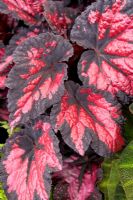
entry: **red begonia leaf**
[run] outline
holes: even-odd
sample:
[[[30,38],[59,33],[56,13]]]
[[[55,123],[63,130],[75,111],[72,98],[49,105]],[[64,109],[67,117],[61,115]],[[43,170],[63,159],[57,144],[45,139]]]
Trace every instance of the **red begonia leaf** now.
[[[99,175],[101,174],[101,170],[98,165],[92,164],[90,172],[89,170],[86,170],[81,181],[81,184],[79,179],[82,168],[82,166],[77,166],[72,163],[78,158],[72,156],[69,158],[64,160],[62,170],[53,174],[54,179],[57,179],[58,181],[57,186],[55,186],[54,191],[54,199],[58,199],[58,196],[61,194],[57,191],[61,189],[58,187],[62,187],[62,189],[65,184],[66,188],[66,191],[65,189],[64,194],[67,193],[67,195],[68,199],[73,200],[85,200],[87,199],[92,200],[92,193],[94,197],[95,196],[98,196],[97,200],[101,200],[101,196],[96,187],[96,184],[100,177]],[[60,183],[61,181],[61,185],[59,185]]]
[[[7,56],[11,56],[16,48],[28,39],[32,37],[36,36],[41,33],[42,30],[39,28],[35,28],[34,27],[30,28],[26,29],[28,28],[22,28],[17,31],[19,32],[15,34],[11,39],[9,43],[9,45],[7,45],[6,52]]]
[[[61,170],[62,168],[61,160],[61,156],[59,152],[58,141],[54,133],[51,128],[51,126],[48,119],[37,119],[32,126],[30,125],[23,129],[19,132],[14,134],[13,136],[9,138],[4,149],[4,155],[1,161],[1,180],[3,184],[4,189],[7,195],[8,199],[13,200],[40,200],[40,199],[44,200],[48,200],[50,191],[51,181],[50,174],[52,171]]]
[[[4,89],[5,87],[6,75],[1,75],[0,73],[0,89]]]
[[[64,36],[67,36],[69,30],[72,26],[77,15],[77,10],[72,8],[64,7],[64,3],[60,1],[53,1],[49,0],[51,1],[46,1],[44,4],[44,15],[46,20],[50,26],[53,31]]]
[[[5,87],[5,83],[7,76],[8,73],[11,67],[12,66],[9,66],[8,62],[4,62],[4,66],[3,64],[3,60],[5,55],[5,48],[3,44],[1,42],[0,45],[0,89],[4,89]]]
[[[6,85],[6,82],[7,76],[12,66],[11,65],[12,61],[12,57],[11,56],[7,57],[5,56],[6,52],[6,50],[5,46],[1,43],[0,44],[0,89],[5,89]]]
[[[70,81],[66,83],[67,90],[64,95],[61,99],[61,103],[58,103],[54,105],[52,110],[51,117],[55,131],[60,130],[65,142],[72,148],[82,155],[84,155],[85,151],[88,149],[89,145],[100,155],[105,155],[111,152],[115,152],[121,149],[124,143],[122,136],[120,135],[121,131],[120,124],[118,123],[122,123],[120,104],[116,101],[113,98],[110,94],[106,94],[95,91],[90,88],[79,87],[79,86]]]
[[[25,21],[27,23],[33,25],[41,21],[40,16],[43,10],[43,6],[41,5],[46,1],[44,0],[1,0],[0,5],[0,12],[6,14],[11,14],[15,17]]]
[[[14,60],[16,64],[14,68],[10,71],[9,76],[7,82],[7,86],[10,88],[8,96],[8,106],[11,113],[10,117],[11,121],[11,126],[14,126],[19,123],[23,123],[30,119],[35,118],[41,114],[45,112],[45,110],[53,104],[59,101],[61,96],[64,94],[64,82],[67,78],[67,65],[64,61],[68,61],[69,57],[71,57],[73,53],[73,49],[71,44],[61,36],[58,36],[48,33],[44,34],[41,34],[28,40],[21,45],[17,48],[14,54]]]
[[[13,60],[12,56],[6,56],[6,48],[1,42],[0,44],[0,74],[1,74],[7,71],[10,67],[9,66],[13,61]]]
[[[4,52],[2,58],[0,60],[0,74],[3,74],[2,78],[3,80],[4,88],[5,86],[6,76],[12,67],[13,61],[13,53],[16,48],[29,38],[33,37],[39,34],[42,31],[38,28],[32,28],[31,30],[29,29],[20,29],[18,33],[11,38],[9,45],[8,44],[5,48],[4,46]]]
[[[88,84],[91,86],[96,86],[98,89],[110,91],[111,93],[117,95],[123,102],[127,101],[125,97],[129,96],[133,96],[133,0],[98,0],[97,3],[91,4],[93,5],[89,7],[75,20],[75,24],[71,32],[71,39],[83,47],[88,50],[83,53],[80,60],[78,65],[78,69],[79,75],[84,84]]]

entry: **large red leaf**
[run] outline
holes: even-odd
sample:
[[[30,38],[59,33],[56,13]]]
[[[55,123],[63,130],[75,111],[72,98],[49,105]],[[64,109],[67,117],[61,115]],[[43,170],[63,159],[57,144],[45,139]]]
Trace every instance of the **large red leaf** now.
[[[11,13],[14,16],[23,20],[27,23],[32,25],[37,23],[38,21],[39,23],[39,18],[41,13],[43,9],[42,8],[42,4],[46,1],[44,0],[1,0],[0,5],[0,12],[7,14]]]
[[[123,98],[127,96],[125,94],[133,96],[133,0],[98,0],[98,2],[89,7],[76,19],[76,23],[73,27],[71,34],[71,39],[76,42],[83,47],[88,50],[83,53],[79,62],[78,67],[78,72],[81,79],[85,84],[93,85],[102,90],[108,90],[113,94],[118,95],[120,99],[124,102],[127,100]]]
[[[7,142],[5,147],[4,156],[1,161],[2,167],[2,172],[1,179],[4,188],[7,195],[8,199],[13,200],[41,200],[39,199],[45,200],[49,200],[50,187],[51,185],[50,172],[62,169],[61,161],[61,157],[58,146],[58,141],[54,133],[51,129],[51,126],[48,119],[39,119],[35,121],[33,126],[28,126],[24,129],[10,137]]]
[[[122,136],[120,135],[121,131],[119,122],[121,122],[121,115],[120,106],[110,95],[106,95],[103,93],[99,93],[89,88],[80,87],[72,82],[67,82],[66,86],[67,90],[65,94],[62,98],[60,103],[54,105],[51,115],[51,119],[53,123],[55,131],[60,130],[65,142],[72,148],[82,155],[84,155],[85,151],[88,149],[89,145],[100,155],[105,155],[109,152],[115,152],[121,149],[124,143]]]
[[[45,1],[44,6],[44,15],[46,20],[49,24],[51,28],[53,31],[66,37],[68,33],[68,31],[71,27],[72,26],[75,19],[77,15],[77,10],[72,8],[64,7],[64,3],[60,1],[54,1],[48,0],[50,1]]]
[[[48,33],[44,34],[41,34],[28,40],[21,45],[17,48],[14,54],[14,60],[16,64],[14,68],[10,72],[7,82],[7,86],[10,88],[8,96],[8,106],[11,113],[11,126],[14,126],[20,122],[24,123],[30,118],[34,118],[45,112],[45,110],[49,107],[54,103],[59,101],[64,92],[64,82],[67,78],[67,64],[63,61],[67,61],[72,54],[73,54],[73,50],[71,45],[68,41],[63,39],[61,36],[58,36]]]

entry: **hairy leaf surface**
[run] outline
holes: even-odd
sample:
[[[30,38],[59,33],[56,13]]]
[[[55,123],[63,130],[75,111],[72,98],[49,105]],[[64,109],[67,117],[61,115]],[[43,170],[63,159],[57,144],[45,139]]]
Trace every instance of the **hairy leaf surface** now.
[[[81,79],[86,85],[86,83],[92,86],[96,86],[98,89],[110,91],[113,94],[117,95],[121,101],[125,102],[128,100],[124,97],[133,96],[133,0],[98,0],[97,3],[92,4],[92,6],[88,7],[76,20],[75,24],[71,32],[71,39],[87,50],[82,55],[78,65],[78,72]]]
[[[120,105],[110,95],[106,95],[102,93],[99,93],[89,88],[80,87],[72,82],[71,81],[66,83],[67,90],[64,95],[61,99],[61,103],[54,105],[52,111],[51,115],[51,119],[54,125],[55,131],[60,130],[65,142],[72,148],[82,155],[84,155],[85,151],[88,149],[89,145],[100,155],[105,155],[109,152],[115,152],[121,149],[124,143],[122,136],[120,135],[121,131],[119,121],[121,117]]]
[[[51,126],[48,119],[47,118],[43,119],[39,119],[35,121],[32,127],[30,125],[20,131],[20,132],[16,133],[7,141],[4,152],[4,155],[1,162],[3,171],[2,172],[1,180],[3,183],[5,191],[7,195],[8,199],[13,200],[41,200],[39,199],[48,200],[49,199],[50,187],[51,185],[50,172],[62,169],[61,161],[61,157],[58,146],[58,141],[54,133],[51,128]]]
[[[56,36],[47,32],[46,34],[41,34],[28,40],[21,45],[17,48],[14,54],[14,60],[16,64],[14,68],[11,71],[6,85],[10,88],[8,96],[8,106],[11,113],[10,117],[11,119],[11,127],[21,122],[23,123],[30,119],[35,118],[41,114],[45,112],[45,110],[53,104],[59,101],[64,92],[64,82],[67,78],[67,65],[65,62],[73,55],[73,50],[71,44],[66,40],[65,40],[60,36]]]

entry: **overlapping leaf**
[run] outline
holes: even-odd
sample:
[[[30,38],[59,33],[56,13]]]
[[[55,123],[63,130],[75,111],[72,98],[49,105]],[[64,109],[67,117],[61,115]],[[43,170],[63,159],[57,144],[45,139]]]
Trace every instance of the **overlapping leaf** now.
[[[0,63],[3,57],[5,52],[4,48],[4,44],[3,46],[1,42],[0,45]],[[0,89],[3,89],[5,80],[5,75],[4,77],[1,73],[0,76]]]
[[[78,72],[81,79],[84,83],[95,86],[99,89],[103,90],[107,90],[116,95],[124,102],[126,101],[126,94],[129,96],[133,96],[133,0],[98,0],[97,3],[92,4],[92,6],[88,7],[76,20],[76,22],[71,32],[71,37],[72,41],[76,42],[83,47],[88,50],[83,53],[79,62],[78,67]]]
[[[54,192],[54,199],[59,199],[57,198],[64,199],[66,195],[66,199],[75,200],[84,200],[88,199],[92,200],[95,195],[95,200],[101,200],[101,195],[98,191],[96,187],[96,182],[99,181],[99,177],[101,176],[101,171],[98,165],[92,164],[91,169],[92,170],[86,170],[82,178],[82,180],[79,180],[80,175],[82,168],[82,166],[77,166],[72,163],[76,160],[76,157],[72,156],[69,158],[64,160],[63,164],[62,171],[56,172],[53,174],[54,178],[58,180],[57,184],[54,189],[53,194]],[[61,191],[60,186],[63,190],[63,188],[65,185],[65,189],[62,195],[64,196],[62,198],[61,196]],[[96,197],[97,195],[97,199]]]
[[[48,119],[47,118],[43,119],[37,119],[32,127],[28,126],[24,129],[10,137],[7,142],[5,147],[4,156],[1,162],[3,171],[2,172],[1,180],[3,183],[5,191],[9,200],[31,200],[38,199],[48,200],[49,196],[51,183],[50,176],[50,172],[57,170],[61,170],[62,168],[61,161],[61,157],[58,146],[58,141],[52,130]]]
[[[39,28],[35,28],[33,27],[28,29],[26,28],[21,28],[17,31],[19,32],[15,34],[11,39],[8,46],[7,45],[6,52],[7,56],[11,56],[16,48],[28,39],[33,37],[36,36],[41,33],[42,30]]]
[[[20,29],[18,33],[19,34],[14,35],[11,39],[9,45],[5,46],[5,47],[0,49],[1,53],[0,54],[1,54],[0,58],[1,56],[0,63],[0,79],[1,79],[0,83],[0,87],[1,89],[5,88],[6,79],[9,72],[13,65],[13,53],[16,48],[29,38],[33,37],[37,35],[41,32],[41,29],[37,28],[28,29],[24,28],[26,29]],[[3,54],[2,52],[3,50]]]
[[[67,34],[69,30],[73,24],[74,21],[77,15],[77,10],[72,8],[64,7],[64,3],[60,1],[53,1],[49,0],[51,1],[45,1],[44,6],[44,15],[46,20],[49,24],[52,30],[55,32],[64,36],[67,36]]]
[[[96,182],[100,180],[101,174],[101,170],[98,165],[94,164],[91,164],[91,170],[89,170],[87,169],[83,175],[82,180],[79,179],[82,170],[82,166],[80,165],[75,165],[74,162],[76,162],[77,158],[73,156],[70,157],[64,160],[63,164],[62,171],[57,172],[53,173],[53,180],[58,180],[57,184],[54,189],[53,193],[54,195],[54,199],[60,198],[61,199],[65,199],[76,200],[83,200],[90,199],[101,200],[101,195],[98,191],[96,187]],[[62,195],[61,193],[61,188],[63,189],[64,186],[65,188],[65,189]]]
[[[5,87],[5,83],[7,76],[8,73],[11,67],[9,64],[10,64],[10,57],[8,60],[7,58],[5,62],[3,62],[3,61],[5,54],[5,47],[1,42],[0,45],[0,89],[4,89]]]
[[[37,23],[38,21],[39,23],[39,18],[41,13],[43,9],[42,10],[42,5],[45,0],[1,0],[0,5],[0,12],[7,14],[11,14],[16,17],[22,19],[20,20],[24,20],[27,23],[32,25]]]
[[[73,50],[71,44],[66,40],[65,40],[60,36],[56,36],[47,32],[46,34],[41,34],[28,40],[21,45],[17,48],[14,54],[14,60],[16,64],[14,68],[11,71],[6,85],[10,88],[8,98],[8,106],[11,113],[11,126],[14,126],[20,122],[24,123],[31,118],[35,118],[39,115],[45,112],[45,110],[53,104],[59,101],[64,92],[64,82],[67,78],[67,65],[65,62],[73,55]]]
[[[124,143],[122,136],[120,135],[121,131],[120,124],[119,124],[121,117],[120,105],[113,99],[111,95],[106,95],[95,91],[89,88],[80,87],[72,82],[71,81],[66,83],[67,90],[61,100],[61,103],[54,105],[51,115],[51,119],[54,125],[55,131],[60,130],[65,142],[83,156],[89,145],[100,155],[107,155],[108,152],[115,152],[121,149]]]

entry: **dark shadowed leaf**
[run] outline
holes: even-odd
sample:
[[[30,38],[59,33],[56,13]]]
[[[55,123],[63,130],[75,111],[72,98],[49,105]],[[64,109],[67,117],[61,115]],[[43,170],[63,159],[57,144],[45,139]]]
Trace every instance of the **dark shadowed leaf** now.
[[[99,89],[109,91],[113,94],[118,96],[122,102],[127,102],[127,96],[133,97],[133,0],[98,0],[97,3],[92,4],[92,6],[88,7],[76,20],[75,24],[72,29],[71,33],[71,37],[72,41],[87,49],[82,55],[78,65],[78,72],[81,79],[86,84],[97,87]]]
[[[133,103],[131,103],[129,107],[130,112],[133,114]]]
[[[18,24],[18,22],[15,18],[14,20],[11,15],[8,15],[0,13],[0,40],[1,40],[6,44],[8,44],[8,42],[14,31],[14,30]]]
[[[4,156],[2,156],[1,165],[1,180],[3,183],[3,187],[9,200],[33,200],[35,199],[38,200],[42,199],[43,200],[47,200],[49,199],[51,183],[50,173],[53,171],[60,170],[62,169],[61,161],[61,157],[58,146],[58,141],[54,133],[51,128],[51,126],[48,119],[47,118],[43,119],[38,119],[34,122],[33,126],[28,126],[24,129],[10,137],[7,142],[4,148]]]
[[[127,200],[126,195],[125,197],[125,193],[120,183],[117,185],[117,186],[114,198],[114,200]]]
[[[119,122],[121,122],[121,115],[120,106],[116,100],[110,95],[106,95],[103,93],[98,92],[90,88],[78,87],[80,86],[75,84],[71,81],[66,83],[66,88],[67,90],[59,103],[54,105],[52,110],[51,117],[55,131],[60,130],[65,142],[83,156],[89,145],[100,155],[107,155],[108,151],[113,152],[119,151],[122,147],[124,143],[123,139],[121,135],[121,130]]]
[[[8,106],[11,113],[10,117],[11,121],[11,126],[14,126],[20,122],[24,123],[31,118],[35,118],[39,115],[45,112],[45,110],[53,104],[59,101],[64,92],[64,82],[67,78],[67,65],[65,62],[72,56],[73,52],[72,46],[68,41],[63,39],[63,37],[54,35],[49,33],[41,34],[28,40],[21,45],[17,48],[14,54],[15,67],[11,71],[8,78],[7,85],[10,88],[8,96]]]

